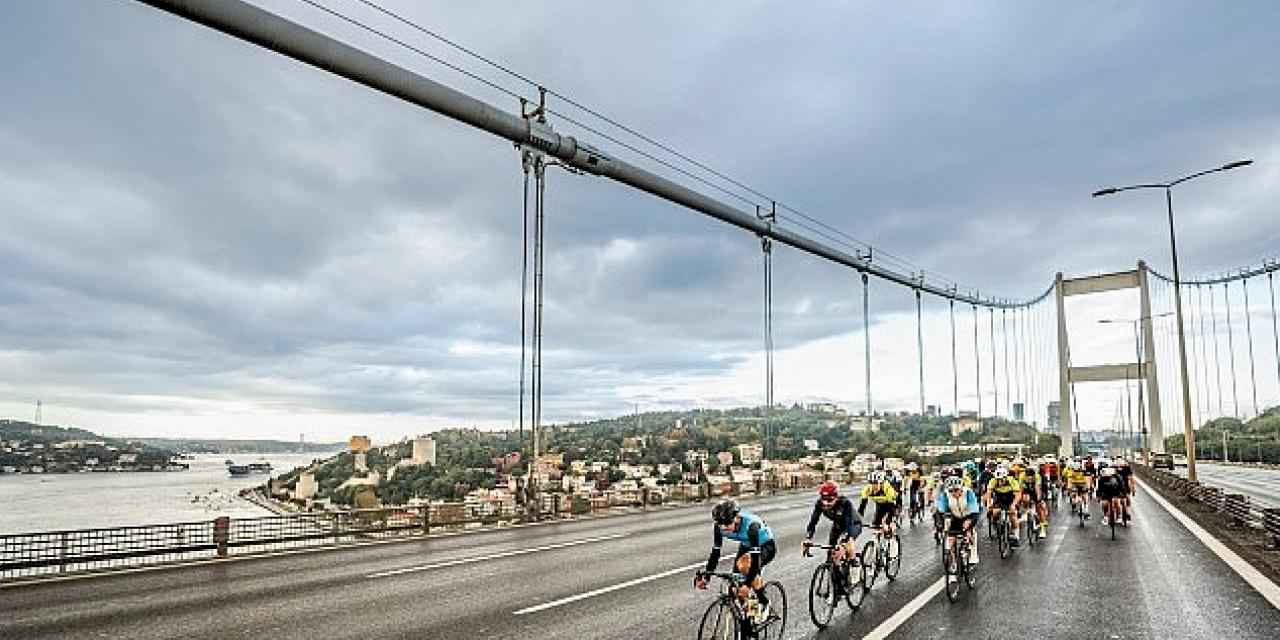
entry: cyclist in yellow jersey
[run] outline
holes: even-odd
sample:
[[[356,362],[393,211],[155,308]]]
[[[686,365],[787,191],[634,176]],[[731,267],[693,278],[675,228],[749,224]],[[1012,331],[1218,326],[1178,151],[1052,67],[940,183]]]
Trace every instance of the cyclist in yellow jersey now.
[[[993,479],[989,483],[985,491],[984,499],[987,507],[990,511],[990,518],[998,518],[1001,510],[1009,510],[1011,524],[1009,533],[1011,542],[1016,547],[1019,543],[1018,535],[1019,523],[1017,507],[1022,489],[1020,481],[1011,476],[1008,467],[1002,464],[996,468]]]
[[[858,510],[859,518],[863,517],[868,501],[875,503],[876,509],[872,523],[873,528],[883,527],[887,536],[893,536],[893,522],[897,507],[897,493],[891,485],[885,481],[885,473],[881,471],[873,471],[868,475],[867,483],[863,488],[860,495],[861,499]]]
[[[1039,523],[1039,530],[1038,535],[1039,539],[1045,539],[1047,535],[1047,512],[1044,501],[1047,484],[1042,479],[1039,473],[1039,465],[1034,463],[1025,466],[1019,479],[1022,486],[1022,503],[1028,511],[1034,509]]]
[[[1092,484],[1091,477],[1084,472],[1082,463],[1077,459],[1073,459],[1063,473],[1063,479],[1070,492],[1073,508],[1078,502],[1083,501],[1084,518],[1089,519],[1088,502]]]

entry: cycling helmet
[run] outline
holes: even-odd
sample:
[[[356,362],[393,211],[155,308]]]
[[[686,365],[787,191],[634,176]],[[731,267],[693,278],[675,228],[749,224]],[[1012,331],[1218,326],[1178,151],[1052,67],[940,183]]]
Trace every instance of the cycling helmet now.
[[[884,471],[872,471],[867,477],[867,481],[873,484],[880,483],[884,482],[885,478]]]
[[[820,498],[834,498],[839,494],[837,483],[830,481],[826,481],[821,484],[818,491]]]
[[[954,476],[947,478],[944,483],[944,488],[949,491],[953,489],[959,488],[963,488],[963,482],[961,478]]]
[[[1003,465],[997,467],[994,473],[994,478],[999,479],[1003,479],[1008,477],[1009,471],[1007,467]]]
[[[720,525],[726,525],[732,523],[737,516],[740,510],[739,506],[736,500],[730,499],[725,499],[716,504],[713,509],[712,514],[713,520]]]
[[[1103,477],[1107,477],[1112,476],[1117,472],[1113,467],[1108,467],[1101,468],[1100,473]]]
[[[1124,457],[1120,457],[1115,460],[1115,466],[1121,467],[1128,466],[1128,462]]]
[[[931,474],[931,478],[936,481],[941,479],[944,472],[934,471]]]
[[[906,464],[906,469],[910,471],[915,470],[918,468],[918,464],[914,462],[910,462]]]
[[[1082,463],[1078,460],[1071,460],[1069,464],[1069,468],[1074,471],[1080,471],[1082,468]]]

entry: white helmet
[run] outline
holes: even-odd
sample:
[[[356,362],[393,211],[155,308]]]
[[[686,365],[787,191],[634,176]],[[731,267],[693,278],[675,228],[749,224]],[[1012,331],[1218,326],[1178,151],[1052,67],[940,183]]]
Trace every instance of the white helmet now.
[[[1124,457],[1120,457],[1115,460],[1115,466],[1119,467],[1123,467],[1128,466],[1128,461]]]
[[[1103,477],[1107,477],[1112,476],[1117,472],[1113,467],[1108,466],[1101,469],[1100,473]]]
[[[868,474],[867,479],[868,483],[881,483],[885,480],[884,472],[877,470]]]
[[[1003,479],[1007,477],[1009,473],[1008,468],[1002,464],[997,467],[993,475],[994,479]]]
[[[960,477],[954,476],[949,476],[944,482],[944,488],[949,491],[954,489],[963,487],[963,481]]]
[[[1069,462],[1069,468],[1074,471],[1080,471],[1082,468],[1082,464],[1078,459],[1074,459]]]
[[[906,466],[907,471],[908,470],[915,470],[918,468],[917,463],[913,462],[909,462]]]

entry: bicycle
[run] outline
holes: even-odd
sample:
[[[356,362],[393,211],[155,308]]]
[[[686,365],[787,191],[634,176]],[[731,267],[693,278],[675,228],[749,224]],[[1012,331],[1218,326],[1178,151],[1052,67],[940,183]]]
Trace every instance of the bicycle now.
[[[1124,509],[1123,498],[1118,497],[1107,498],[1105,503],[1109,508],[1109,514],[1107,518],[1110,527],[1112,540],[1116,540],[1116,531],[1117,521],[1122,520],[1127,528],[1128,516]]]
[[[1024,518],[1025,526],[1025,536],[1029,546],[1033,547],[1038,543],[1039,525],[1039,520],[1038,513],[1035,502],[1032,500],[1027,508]]]
[[[1071,500],[1073,517],[1078,517],[1080,527],[1084,527],[1085,523],[1088,518],[1088,497],[1087,493],[1073,493]]]
[[[911,504],[909,514],[909,518],[913,524],[919,522],[923,522],[925,513],[924,496],[921,490],[912,491],[911,500]]]
[[[976,579],[975,572],[977,567],[968,561],[969,553],[969,547],[968,536],[963,534],[958,536],[949,534],[946,536],[948,548],[944,549],[943,564],[946,592],[949,602],[955,602],[958,597],[960,589],[959,585],[961,578],[970,590],[975,589]]]
[[[860,560],[863,566],[864,589],[870,590],[882,569],[889,580],[895,580],[899,572],[901,564],[901,545],[899,536],[895,533],[890,537],[885,536],[885,528],[881,527],[876,530],[874,537],[865,544],[860,555]]]
[[[1000,509],[1000,515],[995,519],[994,528],[994,536],[997,543],[1001,559],[1007,559],[1012,552],[1012,549],[1009,537],[1010,531],[1010,524],[1009,509]]]
[[[767,582],[764,587],[770,603],[769,617],[762,621],[756,620],[760,605],[752,589],[746,599],[736,596],[737,587],[742,586],[742,576],[734,573],[714,572],[699,572],[698,576],[719,578],[722,582],[720,594],[709,606],[700,620],[698,640],[780,640],[783,636],[787,613],[786,592],[778,581]]]
[[[816,548],[827,551],[826,559],[815,568],[811,579],[809,591],[809,610],[812,621],[820,629],[825,628],[830,622],[839,601],[837,590],[843,590],[844,599],[853,612],[858,611],[866,593],[863,582],[864,568],[859,557],[853,554],[845,558],[844,563],[837,567],[831,552],[840,545],[831,545],[809,544],[803,553],[807,557],[811,556],[809,549]],[[853,580],[851,573],[856,566],[857,578]]]

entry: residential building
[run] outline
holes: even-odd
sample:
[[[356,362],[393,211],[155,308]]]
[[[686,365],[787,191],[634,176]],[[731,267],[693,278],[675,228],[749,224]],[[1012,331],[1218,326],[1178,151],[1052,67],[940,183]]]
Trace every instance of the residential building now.
[[[350,437],[349,444],[349,448],[352,453],[363,453],[369,451],[372,447],[370,438],[365,435],[354,435]]]
[[[960,417],[951,421],[950,425],[950,429],[952,437],[959,437],[962,433],[975,432],[982,433],[982,424],[981,420],[975,417]]]
[[[1047,416],[1047,426],[1050,432],[1055,432],[1060,428],[1061,422],[1061,408],[1060,401],[1052,401],[1047,404],[1046,410]]]
[[[733,463],[733,454],[728,451],[723,451],[716,454],[716,457],[720,465],[727,467]]]
[[[809,451],[818,451],[820,448],[819,442],[815,439],[805,439],[803,442],[805,449]]]
[[[417,437],[413,442],[412,457],[414,464],[436,466],[437,462],[437,457],[436,444],[432,438],[427,436]]]
[[[861,415],[849,418],[849,427],[850,431],[866,431],[879,432],[884,419],[875,417]]]
[[[752,444],[741,444],[736,446],[739,460],[745,465],[751,465],[760,462],[763,456],[763,446],[757,442]]]
[[[308,470],[302,472],[299,476],[294,492],[294,499],[305,501],[313,499],[316,496],[318,487],[315,478],[314,472]]]

